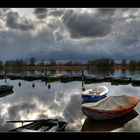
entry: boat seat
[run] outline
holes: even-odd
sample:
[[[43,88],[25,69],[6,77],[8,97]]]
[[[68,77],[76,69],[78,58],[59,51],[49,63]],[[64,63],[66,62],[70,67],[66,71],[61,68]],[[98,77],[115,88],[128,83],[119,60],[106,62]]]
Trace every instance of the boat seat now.
[[[48,126],[42,126],[42,127],[38,129],[38,131],[43,132],[44,132],[50,127]]]
[[[57,126],[54,126],[47,131],[49,132],[56,132],[57,130]]]
[[[19,132],[36,132],[38,131],[34,130],[24,128],[22,129],[16,130]]]
[[[89,93],[94,95],[98,95],[102,92],[100,91],[91,91]]]

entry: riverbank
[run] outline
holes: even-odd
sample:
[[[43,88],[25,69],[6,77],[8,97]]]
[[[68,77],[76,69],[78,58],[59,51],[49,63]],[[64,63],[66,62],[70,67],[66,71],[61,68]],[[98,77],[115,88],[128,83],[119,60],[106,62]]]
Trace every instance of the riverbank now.
[[[16,69],[21,70],[80,70],[95,69],[116,69],[127,70],[130,68],[127,66],[117,66],[119,65],[112,67],[99,67],[97,68],[96,66],[88,65],[71,65],[67,66],[63,65],[56,65],[52,66],[48,65],[49,66],[22,66],[4,67],[4,69],[11,70],[18,70]],[[140,67],[136,67],[137,70],[140,70]]]

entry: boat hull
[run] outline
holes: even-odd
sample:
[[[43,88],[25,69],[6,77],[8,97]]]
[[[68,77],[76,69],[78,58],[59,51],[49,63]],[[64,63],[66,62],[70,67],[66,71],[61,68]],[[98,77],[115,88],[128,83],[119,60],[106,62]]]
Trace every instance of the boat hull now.
[[[101,112],[93,111],[86,109],[82,109],[82,110],[85,114],[86,116],[92,119],[99,120],[105,120],[118,118],[125,115],[133,110],[133,108],[130,109],[125,111],[115,113],[107,112]]]
[[[137,105],[140,100],[139,98],[132,97],[130,96],[123,95],[121,96],[111,96],[102,100],[101,100],[97,102],[87,103],[83,103],[81,106],[81,108],[83,112],[87,117],[97,120],[104,120],[118,118],[127,114],[133,110],[136,105]]]
[[[84,91],[81,95],[83,100],[83,102],[95,102],[102,99],[106,97],[108,92],[108,88],[105,86],[100,86],[96,87],[92,89],[88,89]]]
[[[100,96],[96,96],[92,95],[93,96],[89,95],[82,95],[82,97],[83,101],[88,102],[88,101],[91,102],[95,102],[104,98],[107,96],[107,92],[106,94]]]
[[[54,132],[61,131],[65,131],[65,127],[67,126],[68,122],[59,121],[55,119],[48,119],[46,120],[35,120],[31,121],[33,123],[26,124],[28,125],[24,125],[22,126],[11,130],[9,131],[18,132]],[[24,122],[30,122],[30,121],[19,121],[23,123]],[[14,121],[9,121],[12,122]]]
[[[7,92],[7,91],[11,91],[13,88],[13,86],[9,85],[1,85],[0,88],[0,93]]]

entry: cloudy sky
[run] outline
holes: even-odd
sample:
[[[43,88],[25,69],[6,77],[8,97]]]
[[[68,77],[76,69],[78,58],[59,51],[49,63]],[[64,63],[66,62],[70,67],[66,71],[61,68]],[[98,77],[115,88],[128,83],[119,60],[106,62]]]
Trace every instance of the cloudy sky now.
[[[139,50],[140,44],[139,42],[140,38],[140,8],[105,8],[107,9],[97,8],[33,8],[0,8],[0,60],[19,59],[29,59],[30,57],[34,57],[41,60],[41,59],[74,60],[87,60],[106,57],[112,58],[116,60],[124,59],[139,59],[140,49]]]

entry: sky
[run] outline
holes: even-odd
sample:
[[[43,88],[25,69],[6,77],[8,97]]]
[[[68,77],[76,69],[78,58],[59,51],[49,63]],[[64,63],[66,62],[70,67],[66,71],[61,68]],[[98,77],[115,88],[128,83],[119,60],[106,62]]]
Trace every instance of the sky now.
[[[133,59],[139,60],[140,48],[139,50],[140,44],[139,42],[140,38],[140,8],[0,8],[0,60],[4,61],[9,60],[21,59],[26,60],[34,56],[38,60],[44,59],[45,60],[53,59],[60,60],[75,60],[82,61],[95,59],[102,58],[111,58],[115,60],[119,60],[126,59],[128,60]]]

